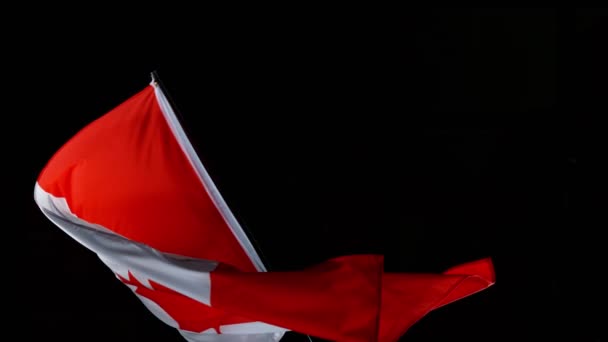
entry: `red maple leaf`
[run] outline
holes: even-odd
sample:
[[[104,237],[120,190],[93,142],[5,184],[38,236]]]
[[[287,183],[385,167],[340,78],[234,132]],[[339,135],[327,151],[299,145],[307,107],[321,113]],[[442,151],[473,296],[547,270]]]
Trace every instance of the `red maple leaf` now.
[[[212,327],[219,334],[221,325],[252,322],[253,320],[228,314],[224,312],[186,296],[170,288],[166,287],[151,280],[149,280],[151,288],[145,286],[129,271],[127,279],[117,274],[117,276],[123,283],[137,287],[134,292],[154,302],[158,305],[170,316],[178,323],[180,329],[195,332],[202,332]]]

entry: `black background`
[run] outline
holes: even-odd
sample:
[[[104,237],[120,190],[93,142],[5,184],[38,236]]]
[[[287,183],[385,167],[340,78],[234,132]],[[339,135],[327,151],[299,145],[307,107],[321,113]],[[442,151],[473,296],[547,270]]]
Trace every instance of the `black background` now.
[[[243,226],[250,232],[271,270],[298,269],[343,253],[384,253],[388,271],[413,272],[439,272],[456,264],[488,256],[494,260],[498,279],[494,287],[428,314],[404,335],[403,341],[442,341],[448,339],[475,341],[550,340],[566,336],[578,341],[606,341],[606,332],[600,319],[604,301],[601,231],[605,226],[600,199],[606,188],[603,128],[595,118],[606,113],[606,10],[598,9],[418,9],[392,17],[341,17],[221,22],[216,25],[187,22],[173,33],[155,21],[137,31],[110,34],[103,28],[79,36],[78,26],[57,24],[35,31],[20,84],[26,97],[16,115],[23,123],[24,152],[18,164],[26,181],[10,184],[16,189],[21,219],[18,228],[27,234],[21,290],[25,301],[26,340],[181,341],[179,334],[155,318],[91,253],[45,220],[31,197],[37,175],[54,152],[78,130],[146,86],[156,69],[206,167]],[[575,179],[580,142],[589,158],[590,173]],[[305,341],[303,337],[291,332],[285,341]]]

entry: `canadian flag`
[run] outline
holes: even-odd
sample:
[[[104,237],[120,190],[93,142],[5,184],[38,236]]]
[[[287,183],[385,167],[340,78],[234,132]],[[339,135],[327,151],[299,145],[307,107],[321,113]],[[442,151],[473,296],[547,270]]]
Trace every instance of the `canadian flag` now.
[[[34,197],[42,212],[63,231],[95,253],[158,319],[176,328],[187,341],[278,341],[290,330],[333,341],[374,342],[397,341],[415,322],[434,309],[487,288],[495,282],[491,259],[483,259],[455,267],[441,274],[384,273],[382,255],[346,255],[300,271],[288,272],[268,272],[254,247],[222,197],[190,143],[161,87],[153,80],[148,86],[83,129],[58,150],[41,172],[35,186]]]

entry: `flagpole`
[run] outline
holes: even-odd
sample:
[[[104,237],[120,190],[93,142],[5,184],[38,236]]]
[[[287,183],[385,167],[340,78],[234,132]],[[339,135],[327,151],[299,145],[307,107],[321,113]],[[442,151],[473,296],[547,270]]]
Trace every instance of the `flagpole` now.
[[[188,132],[188,128],[184,125],[187,121],[181,113],[177,107],[176,103],[172,98],[167,88],[163,83],[160,78],[158,71],[154,69],[150,74],[153,83],[159,87],[162,92],[169,103],[178,120],[181,124],[181,127],[184,131],[186,135],[188,140],[192,141],[190,132]],[[254,234],[246,227],[241,224],[242,220],[237,220],[239,224],[244,231],[247,238],[253,247],[255,251],[258,255],[263,265],[267,271],[271,269],[268,259],[264,257],[264,253],[262,252],[258,242],[255,238]],[[200,160],[200,154],[196,151],[194,152],[198,155]],[[236,216],[234,212],[232,212],[232,216]]]
[[[155,83],[162,91],[169,102],[171,106],[179,121],[183,123],[186,121],[181,113],[178,109],[174,101],[170,95],[167,88],[163,83],[160,78],[159,74],[157,70],[153,70],[150,74],[153,83]],[[272,268],[270,267],[267,259],[263,257],[264,255],[261,250],[258,243],[255,240],[251,231],[245,227],[243,227],[252,243],[255,247],[255,249],[262,260],[263,264],[269,272]],[[309,342],[314,342],[310,335],[303,334],[302,333]],[[187,131],[187,130],[182,123],[182,128],[186,131],[186,135],[190,136]]]

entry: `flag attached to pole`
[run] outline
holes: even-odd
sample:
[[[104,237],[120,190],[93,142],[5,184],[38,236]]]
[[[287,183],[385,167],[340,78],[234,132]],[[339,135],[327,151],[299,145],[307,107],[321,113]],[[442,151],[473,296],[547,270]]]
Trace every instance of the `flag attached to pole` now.
[[[483,259],[455,267],[441,274],[385,273],[382,255],[346,255],[299,271],[268,272],[256,249],[222,197],[190,143],[171,105],[159,84],[154,79],[149,85],[81,130],[56,152],[41,172],[35,185],[34,197],[42,212],[63,231],[96,254],[157,318],[175,328],[189,341],[243,341],[247,342],[278,341],[290,330],[334,341],[386,342],[398,340],[414,323],[434,309],[487,288],[495,282],[491,259]]]

